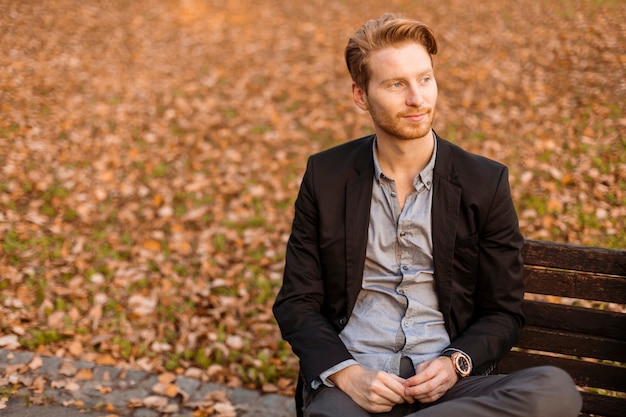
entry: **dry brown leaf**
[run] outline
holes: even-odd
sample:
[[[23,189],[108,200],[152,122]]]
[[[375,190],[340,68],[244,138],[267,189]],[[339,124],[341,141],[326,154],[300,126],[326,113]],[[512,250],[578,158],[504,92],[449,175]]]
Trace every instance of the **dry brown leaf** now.
[[[86,369],[81,369],[77,372],[75,376],[76,380],[81,381],[88,381],[93,380],[94,376],[92,370],[91,372],[91,369],[84,368]]]
[[[20,347],[20,344],[18,340],[18,336],[16,335],[6,335],[0,337],[0,347],[8,349],[16,349]]]
[[[143,399],[136,398],[132,398],[127,401],[127,407],[131,408],[131,409],[143,407],[144,406],[144,402]]]
[[[164,384],[169,384],[173,383],[176,379],[177,375],[171,372],[166,372],[159,374],[157,379],[159,383]]]
[[[99,365],[108,366],[113,366],[118,364],[117,360],[114,358],[109,354],[100,354],[95,358],[95,362]]]
[[[165,389],[164,394],[169,397],[172,398],[176,397],[181,391],[180,390],[177,386],[173,384],[169,384]]]
[[[62,375],[70,377],[75,375],[78,370],[78,369],[74,363],[70,361],[63,361],[60,366],[58,372]]]
[[[67,380],[63,379],[59,379],[51,381],[50,385],[52,389],[61,389],[65,388],[66,384],[67,384]]]
[[[36,370],[40,368],[43,364],[43,361],[41,357],[39,356],[34,356],[33,358],[28,365],[29,369],[32,370]]]
[[[28,399],[29,403],[33,405],[41,405],[45,404],[46,400],[47,399],[43,396],[35,395],[37,396],[29,396]]]
[[[237,413],[235,407],[230,403],[220,402],[222,403],[217,403],[214,405],[214,409],[217,417],[237,417]]]
[[[267,383],[266,383],[262,385],[262,391],[265,393],[277,393],[279,390],[277,386],[273,384]]]
[[[99,385],[98,390],[101,394],[107,394],[112,392],[113,391],[112,387],[106,386],[100,386]]]
[[[168,401],[166,397],[158,396],[148,396],[142,399],[142,401],[144,406],[150,408],[160,411],[164,409],[168,406]]]
[[[36,378],[35,378],[33,382],[28,386],[28,389],[32,391],[36,394],[42,394],[45,390],[46,383],[47,381],[45,377],[41,376],[40,376]]]
[[[83,345],[79,340],[75,340],[69,344],[68,349],[69,353],[74,357],[80,357],[84,350]]]
[[[66,390],[71,392],[74,393],[80,390],[81,388],[81,386],[76,382],[72,380],[67,380],[64,387]]]
[[[161,243],[155,240],[148,240],[144,241],[143,246],[144,248],[150,251],[157,252],[161,250]]]

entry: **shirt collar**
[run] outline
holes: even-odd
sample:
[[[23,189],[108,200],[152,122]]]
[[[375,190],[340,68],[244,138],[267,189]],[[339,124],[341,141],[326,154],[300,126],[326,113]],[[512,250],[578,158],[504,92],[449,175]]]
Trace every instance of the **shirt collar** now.
[[[433,174],[435,163],[437,151],[437,142],[436,137],[433,131],[431,129],[434,145],[433,152],[431,158],[428,163],[422,171],[416,176],[414,180],[414,184],[417,188],[419,182],[422,182],[426,188],[430,190],[432,184]],[[377,146],[377,138],[375,137],[373,144],[373,150],[372,148],[374,162],[375,176],[376,181],[380,183],[381,176],[387,178],[388,178],[382,171],[378,160],[376,148]]]

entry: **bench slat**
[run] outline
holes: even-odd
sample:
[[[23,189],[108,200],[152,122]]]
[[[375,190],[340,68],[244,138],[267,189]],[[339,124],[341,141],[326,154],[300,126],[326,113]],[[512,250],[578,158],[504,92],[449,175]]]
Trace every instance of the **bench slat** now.
[[[626,399],[624,398],[613,397],[590,393],[582,392],[581,394],[583,398],[583,412],[589,415],[611,417],[623,417],[626,409]]]
[[[618,275],[622,276],[626,275],[626,251],[593,247],[589,247],[569,244],[530,240],[526,240],[523,250],[524,263],[527,265],[535,265],[561,269],[568,269],[614,275]]]
[[[541,328],[533,326],[525,326],[522,331],[516,346],[525,349],[529,349],[562,354],[620,362],[626,362],[626,342],[618,340],[588,335]]]
[[[545,354],[521,351],[510,351],[498,364],[498,372],[505,374],[530,367],[548,365],[556,366],[568,372],[579,386],[598,388],[622,392],[626,392],[626,368],[621,366],[605,364],[607,363],[586,361],[562,357],[543,355]]]
[[[561,304],[551,298],[529,297],[523,302],[527,323],[521,333],[516,349],[503,358],[498,367],[498,372],[505,373],[534,366],[553,365],[564,369],[570,373],[579,386],[626,393],[626,314],[622,311],[611,311]],[[525,283],[527,293],[599,302],[607,302],[626,305],[626,251],[551,242],[527,240],[523,249]],[[626,409],[626,398],[587,392],[583,392],[583,408],[580,416],[594,416],[616,417],[623,416]]]
[[[612,311],[585,308],[560,304],[552,304],[539,301],[525,300],[523,307],[527,325],[571,332],[579,333],[583,333],[594,336],[609,338],[617,340],[626,341],[626,314]]]
[[[527,292],[541,294],[608,302],[623,303],[626,298],[626,278],[615,276],[592,274],[585,274],[577,272],[548,269],[541,267],[525,266],[525,286]]]

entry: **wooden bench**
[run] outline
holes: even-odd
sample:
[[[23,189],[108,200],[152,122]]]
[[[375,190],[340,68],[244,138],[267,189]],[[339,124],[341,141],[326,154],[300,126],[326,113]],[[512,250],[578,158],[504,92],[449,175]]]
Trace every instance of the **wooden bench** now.
[[[524,248],[525,277],[527,295],[523,306],[527,321],[516,347],[498,364],[498,372],[504,374],[528,367],[543,365],[555,365],[569,372],[581,389],[584,403],[581,416],[626,417],[626,311],[626,251],[528,240]],[[619,304],[609,309],[608,303]]]

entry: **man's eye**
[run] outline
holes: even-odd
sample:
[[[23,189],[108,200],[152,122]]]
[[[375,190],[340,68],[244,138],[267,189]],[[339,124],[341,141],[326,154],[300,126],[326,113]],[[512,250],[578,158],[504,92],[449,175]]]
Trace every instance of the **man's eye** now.
[[[391,87],[395,88],[399,88],[401,87],[401,83],[399,82],[395,82],[391,84]]]

